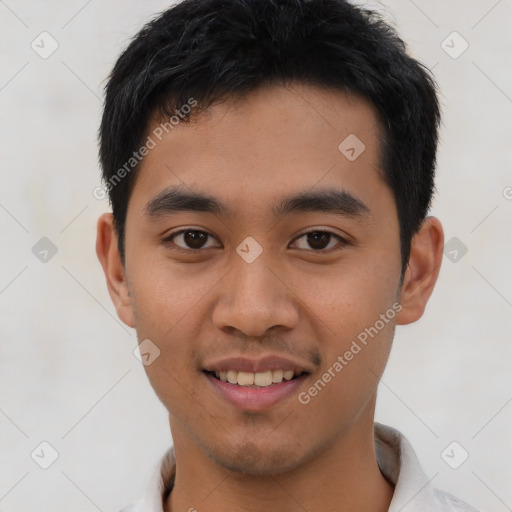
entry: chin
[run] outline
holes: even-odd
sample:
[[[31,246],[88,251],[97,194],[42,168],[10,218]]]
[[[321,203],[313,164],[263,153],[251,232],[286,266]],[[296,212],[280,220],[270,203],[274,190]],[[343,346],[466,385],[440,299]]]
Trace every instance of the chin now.
[[[220,466],[239,475],[256,476],[274,476],[295,469],[299,463],[296,450],[283,448],[275,449],[276,448],[261,449],[252,442],[248,442],[234,448],[229,446],[228,452],[223,450],[222,453],[216,450],[209,450],[207,455]]]

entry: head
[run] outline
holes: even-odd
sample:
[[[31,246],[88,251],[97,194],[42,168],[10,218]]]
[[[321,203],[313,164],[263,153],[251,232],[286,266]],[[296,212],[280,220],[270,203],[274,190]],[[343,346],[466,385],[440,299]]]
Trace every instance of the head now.
[[[156,17],[137,34],[115,65],[108,82],[100,135],[100,159],[113,213],[99,218],[97,248],[120,319],[137,330],[139,341],[149,339],[161,353],[146,369],[152,385],[170,414],[173,435],[189,438],[214,460],[228,468],[257,473],[289,470],[324,450],[359,420],[371,424],[377,384],[387,360],[396,324],[413,322],[421,316],[439,272],[443,238],[439,221],[427,217],[433,191],[439,112],[434,82],[422,65],[406,54],[405,45],[388,25],[375,15],[342,0],[185,0]],[[278,404],[235,406],[216,392],[213,373],[230,365],[264,370],[289,364],[304,372],[295,385],[295,398],[289,396]],[[305,431],[316,435],[296,449]],[[246,358],[246,362],[225,362],[225,357]],[[287,359],[272,362],[267,356]]]

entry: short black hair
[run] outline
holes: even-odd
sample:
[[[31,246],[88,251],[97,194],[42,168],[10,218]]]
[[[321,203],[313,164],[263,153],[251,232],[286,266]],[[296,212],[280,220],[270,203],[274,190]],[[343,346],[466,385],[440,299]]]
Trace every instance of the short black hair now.
[[[194,112],[208,109],[215,102],[246,94],[263,85],[286,85],[298,83],[339,90],[361,96],[376,108],[381,126],[380,162],[384,179],[394,192],[400,228],[402,274],[407,266],[412,238],[427,215],[433,194],[440,111],[435,81],[427,68],[407,54],[406,45],[380,15],[343,0],[184,0],[159,14],[141,29],[118,59],[108,79],[103,113],[99,134],[102,174],[112,207],[121,258],[125,262],[124,243],[126,213],[140,157],[138,150],[144,146],[150,121],[155,114],[189,120],[192,114],[184,106],[194,102]]]

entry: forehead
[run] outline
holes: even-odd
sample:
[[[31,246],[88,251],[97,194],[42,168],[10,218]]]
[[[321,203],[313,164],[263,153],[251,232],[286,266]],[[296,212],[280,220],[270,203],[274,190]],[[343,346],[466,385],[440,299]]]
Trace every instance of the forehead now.
[[[301,85],[275,86],[261,88],[243,97],[215,104],[204,112],[192,113],[190,121],[164,125],[166,120],[153,119],[146,134],[156,143],[141,162],[133,194],[135,200],[145,198],[146,202],[171,186],[178,186],[210,193],[232,205],[232,211],[242,210],[250,206],[253,213],[266,208],[265,204],[289,193],[328,187],[341,189],[361,198],[376,187],[385,187],[379,167],[379,128],[375,110],[368,102],[356,96],[349,96],[342,92]]]

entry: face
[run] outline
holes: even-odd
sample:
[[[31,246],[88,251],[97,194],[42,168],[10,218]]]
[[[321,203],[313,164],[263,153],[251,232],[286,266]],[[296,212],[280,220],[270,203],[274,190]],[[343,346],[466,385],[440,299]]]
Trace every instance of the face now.
[[[400,255],[399,226],[393,192],[384,182],[379,164],[379,130],[375,110],[363,100],[334,91],[296,85],[291,88],[271,87],[255,91],[245,98],[216,105],[187,123],[183,122],[163,135],[141,164],[127,211],[125,247],[126,300],[117,309],[123,321],[136,328],[139,341],[149,339],[161,353],[146,369],[151,385],[169,412],[172,435],[185,436],[222,467],[253,474],[276,473],[296,468],[329,448],[361,422],[372,423],[377,385],[389,354],[400,300]],[[242,386],[255,378],[259,387]],[[155,119],[147,134],[159,126]],[[190,199],[192,193],[209,199]]]

